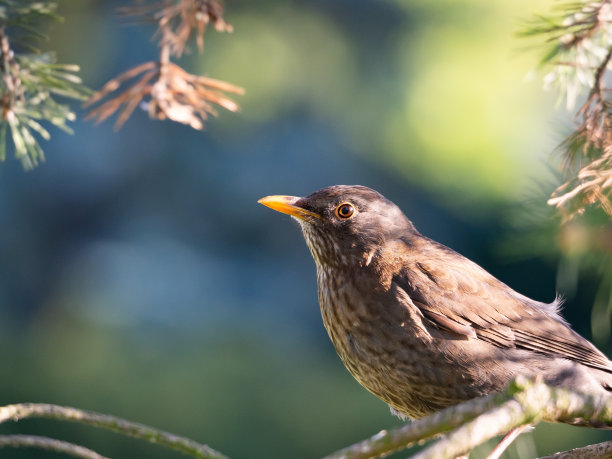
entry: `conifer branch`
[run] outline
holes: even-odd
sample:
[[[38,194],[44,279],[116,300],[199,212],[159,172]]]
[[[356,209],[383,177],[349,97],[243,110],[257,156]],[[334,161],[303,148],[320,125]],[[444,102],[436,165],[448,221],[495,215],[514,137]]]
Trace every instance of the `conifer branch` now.
[[[78,66],[56,64],[54,55],[50,53],[41,53],[32,46],[31,42],[44,37],[35,26],[43,19],[59,19],[54,13],[56,5],[51,2],[19,1],[1,0],[0,5],[0,161],[5,160],[7,148],[7,132],[11,137],[16,157],[21,160],[24,168],[29,169],[44,161],[44,153],[36,136],[46,140],[50,139],[50,133],[41,123],[50,123],[67,132],[72,132],[67,123],[76,118],[69,106],[56,102],[56,96],[72,99],[84,100],[90,93],[81,83],[81,79],[74,74],[79,70]],[[16,53],[13,48],[11,32],[22,47],[33,49],[36,53],[32,54]]]
[[[205,445],[196,442],[143,424],[128,421],[117,417],[79,409],[49,404],[23,403],[0,407],[0,424],[7,421],[18,421],[28,418],[46,418],[76,422],[110,430],[121,434],[145,440],[198,458],[221,459],[227,459],[226,456]]]
[[[189,40],[194,36],[199,51],[204,52],[204,34],[207,24],[212,23],[217,31],[231,32],[234,28],[223,20],[223,9],[217,0],[167,0],[162,2],[145,3],[139,2],[132,6],[121,8],[120,14],[141,17],[145,22],[154,21],[158,26],[155,36],[159,36],[160,57],[158,61],[145,63],[127,71],[112,79],[86,102],[85,106],[91,106],[117,90],[131,79],[137,81],[88,113],[87,119],[93,119],[99,123],[118,112],[115,129],[119,129],[127,120],[139,105],[146,110],[151,118],[163,120],[168,119],[188,125],[195,129],[202,130],[209,115],[217,116],[216,105],[233,112],[238,111],[240,106],[223,93],[244,94],[244,90],[237,86],[218,80],[190,74],[171,61],[171,56],[181,57]]]
[[[591,205],[597,205],[612,218],[612,99],[607,77],[612,55],[612,6],[610,0],[573,2],[560,6],[551,16],[540,16],[527,25],[522,33],[526,36],[535,36],[546,41],[546,50],[540,65],[553,67],[544,78],[546,85],[555,87],[566,101],[568,110],[573,109],[581,93],[588,92],[586,101],[576,114],[577,125],[574,131],[560,147],[564,155],[563,166],[567,180],[554,191],[547,202],[561,211],[566,220],[584,212]]]

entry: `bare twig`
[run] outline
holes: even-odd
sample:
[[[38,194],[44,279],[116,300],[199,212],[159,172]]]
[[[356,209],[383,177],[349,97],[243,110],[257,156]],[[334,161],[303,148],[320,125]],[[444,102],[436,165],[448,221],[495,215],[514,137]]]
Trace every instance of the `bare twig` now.
[[[176,0],[174,1],[162,1],[145,4],[136,1],[135,4],[119,8],[120,14],[127,16],[134,16],[142,18],[145,22],[158,22],[158,29],[155,35],[160,37],[160,46],[167,45],[173,55],[180,57],[184,51],[187,43],[195,33],[196,43],[199,51],[202,52],[204,47],[204,41],[203,37],[208,24],[212,24],[216,31],[232,33],[233,27],[223,19],[223,8],[220,2],[216,0]]]
[[[82,446],[59,440],[40,436],[26,435],[0,435],[0,448],[9,447],[14,447],[18,448],[27,447],[42,449],[66,454],[75,457],[86,459],[110,459],[99,454],[92,450]]]
[[[47,404],[24,403],[0,407],[0,423],[8,421],[17,421],[27,418],[47,418],[77,422],[105,429],[151,442],[198,458],[227,459],[226,456],[205,445],[196,442],[192,440],[169,433],[138,423],[132,422],[116,417],[69,407]]]
[[[538,458],[541,459],[606,459],[612,457],[612,441],[609,441],[601,443],[595,444],[562,452],[555,453],[555,454]]]
[[[25,99],[22,83],[19,77],[19,66],[15,59],[15,55],[10,45],[9,40],[5,32],[4,26],[0,26],[0,72],[2,79],[2,93],[1,98],[2,119],[7,119],[13,112],[15,104],[19,103],[23,104]]]
[[[502,454],[515,439],[522,433],[529,430],[531,426],[529,424],[525,424],[514,428],[505,435],[502,439],[489,454],[486,459],[498,459]]]

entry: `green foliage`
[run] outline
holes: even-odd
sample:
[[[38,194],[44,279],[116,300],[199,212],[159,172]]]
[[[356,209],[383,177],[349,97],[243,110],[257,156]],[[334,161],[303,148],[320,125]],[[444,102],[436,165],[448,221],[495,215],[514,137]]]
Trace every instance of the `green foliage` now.
[[[595,273],[602,280],[595,294],[591,319],[594,339],[601,343],[609,339],[612,313],[612,135],[611,99],[608,75],[612,56],[612,9],[610,1],[584,1],[561,4],[548,14],[537,16],[525,25],[520,35],[537,39],[543,51],[539,67],[549,69],[544,78],[545,85],[558,93],[559,101],[565,100],[566,108],[573,111],[579,100],[581,107],[575,114],[576,123],[571,133],[559,147],[565,179],[548,200],[548,204],[557,208],[564,220],[553,219],[545,212],[539,212],[555,225],[546,230],[544,220],[532,227],[540,229],[533,232],[535,253],[547,253],[553,244],[561,257],[558,273],[558,282],[561,290],[572,296],[581,273],[588,272]],[[551,242],[544,242],[546,232]]]
[[[562,146],[567,181],[554,192],[548,203],[557,207],[569,218],[584,212],[589,205],[596,204],[612,217],[612,118],[609,113],[612,103],[606,78],[612,57],[612,7],[609,1],[604,0],[596,2],[574,2],[561,5],[548,16],[538,16],[526,25],[521,35],[534,37],[544,43],[545,50],[539,65],[553,68],[544,78],[545,85],[558,91],[560,100],[566,99],[567,110],[573,110],[581,95],[589,93],[576,115],[578,122],[573,132]]]
[[[30,34],[44,39],[44,35],[35,27],[41,18],[52,19],[62,21],[61,17],[55,14],[57,6],[56,2],[24,0],[0,0],[0,20],[7,26],[13,26],[18,27]]]
[[[10,134],[16,157],[21,160],[24,168],[31,169],[44,159],[44,153],[35,135],[49,141],[50,133],[41,123],[49,123],[67,132],[72,132],[67,122],[75,120],[75,115],[68,105],[58,102],[57,97],[82,100],[89,96],[89,90],[82,85],[81,80],[75,73],[79,71],[79,66],[57,64],[53,53],[41,53],[31,45],[45,37],[39,30],[40,21],[50,19],[61,20],[59,16],[55,15],[56,4],[52,2],[0,1],[0,69],[1,85],[0,106],[2,110],[2,118],[0,122],[0,160],[5,160],[7,153],[7,130]],[[14,50],[12,41],[13,33],[17,44],[21,47],[30,49],[34,54],[19,53]]]

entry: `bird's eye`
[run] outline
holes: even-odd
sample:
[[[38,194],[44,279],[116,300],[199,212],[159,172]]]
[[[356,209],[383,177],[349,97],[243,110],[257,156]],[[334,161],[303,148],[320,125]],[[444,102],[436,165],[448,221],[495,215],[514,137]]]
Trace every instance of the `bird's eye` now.
[[[349,203],[342,203],[336,208],[335,213],[338,218],[343,219],[348,219],[352,217],[354,213],[354,209],[355,210],[353,205]]]

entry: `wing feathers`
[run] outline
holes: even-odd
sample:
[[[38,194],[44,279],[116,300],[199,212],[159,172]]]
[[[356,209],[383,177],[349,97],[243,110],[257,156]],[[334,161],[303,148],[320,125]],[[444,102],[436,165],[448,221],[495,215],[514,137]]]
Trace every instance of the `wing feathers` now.
[[[461,335],[467,338],[476,338],[477,336],[473,328],[469,325],[462,324],[450,318],[436,312],[430,310],[424,307],[419,307],[423,314],[423,315],[433,322],[438,324],[441,328],[459,335]],[[416,302],[417,306],[423,306],[417,302]]]
[[[588,341],[573,331],[557,313],[558,301],[550,305],[537,302],[517,293],[471,261],[443,246],[435,243],[428,246],[429,253],[413,263],[405,264],[403,270],[393,279],[410,297],[426,318],[439,328],[451,333],[473,339],[480,339],[499,347],[525,349],[547,355],[566,358],[590,367],[612,373],[612,363]]]

